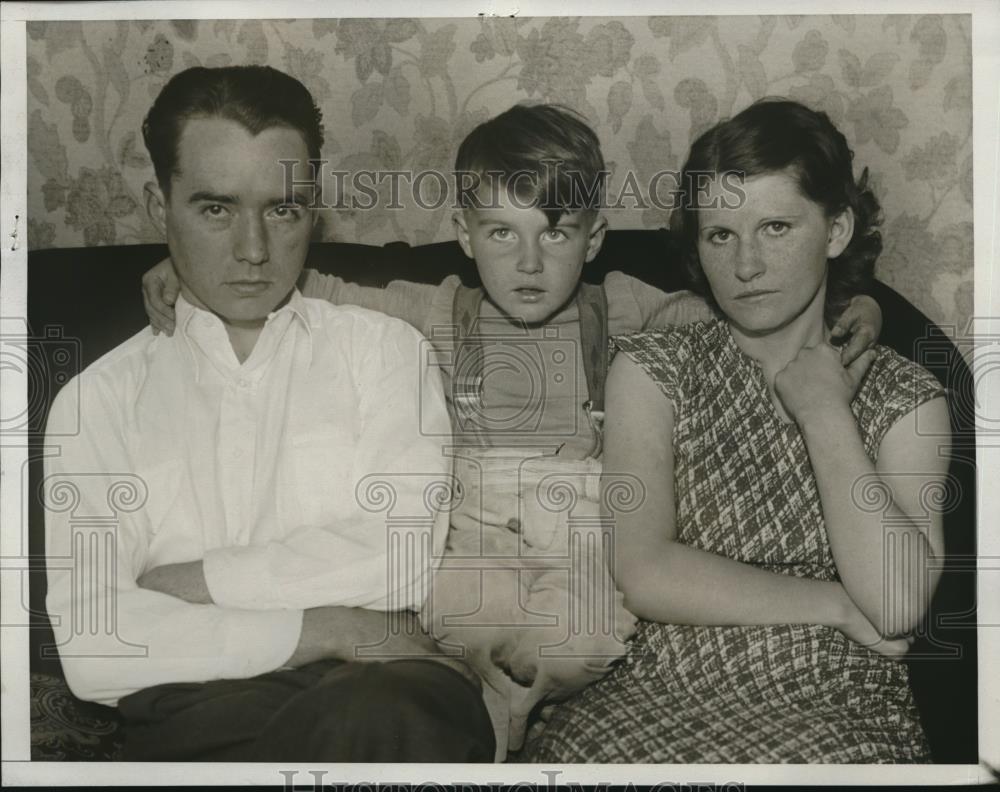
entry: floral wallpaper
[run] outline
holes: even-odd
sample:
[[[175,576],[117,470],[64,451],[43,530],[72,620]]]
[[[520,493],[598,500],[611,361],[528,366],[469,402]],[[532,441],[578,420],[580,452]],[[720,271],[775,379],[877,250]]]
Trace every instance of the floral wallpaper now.
[[[666,210],[635,207],[654,172],[680,166],[692,137],[760,97],[781,94],[826,111],[849,138],[858,166],[870,166],[885,213],[885,247],[878,273],[936,321],[963,329],[972,313],[972,109],[970,19],[968,15],[827,15],[823,16],[552,18],[201,20],[27,23],[29,247],[34,248],[134,244],[158,239],[142,208],[142,184],[153,176],[139,130],[144,114],[168,77],[190,66],[265,63],[293,74],[309,88],[325,115],[327,167],[343,170],[450,170],[457,144],[474,125],[517,101],[556,101],[581,111],[599,133],[612,174],[609,193],[623,197],[623,208],[608,210],[612,228],[651,228],[666,224]],[[381,184],[376,208],[361,211],[347,204],[323,213],[322,238],[378,244],[397,239],[419,244],[452,238],[448,206],[430,210],[415,205],[402,190],[401,209],[390,208],[389,183]]]

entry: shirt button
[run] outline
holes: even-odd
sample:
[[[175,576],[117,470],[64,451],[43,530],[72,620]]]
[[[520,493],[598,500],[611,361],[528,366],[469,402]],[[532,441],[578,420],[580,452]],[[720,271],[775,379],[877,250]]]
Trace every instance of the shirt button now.
[[[238,386],[243,389],[248,389],[251,385],[250,381],[246,379],[240,379],[238,382]]]

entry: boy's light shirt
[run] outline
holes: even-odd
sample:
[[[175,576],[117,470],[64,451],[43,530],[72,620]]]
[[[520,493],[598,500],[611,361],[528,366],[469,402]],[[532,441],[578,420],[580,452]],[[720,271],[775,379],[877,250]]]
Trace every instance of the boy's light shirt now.
[[[80,374],[79,403],[66,387],[55,400],[52,419],[80,410],[82,434],[53,440],[61,454],[47,459],[47,474],[64,477],[80,490],[81,501],[71,511],[47,511],[47,545],[51,558],[72,557],[73,518],[109,513],[108,480],[126,473],[147,489],[144,502],[101,527],[99,540],[110,544],[114,574],[81,581],[76,570],[51,562],[47,604],[60,650],[68,682],[78,697],[110,704],[126,694],[159,683],[249,677],[281,667],[299,642],[303,608],[334,604],[382,610],[419,607],[447,533],[447,511],[429,511],[424,493],[432,481],[449,482],[450,467],[437,436],[449,427],[439,376],[421,363],[419,334],[403,323],[372,312],[305,299],[296,291],[288,304],[270,316],[250,357],[240,366],[219,318],[180,299],[175,336],[153,336],[148,327]],[[142,572],[160,565],[201,559],[214,605],[196,605],[135,586]],[[390,563],[387,513],[372,502],[366,511],[355,492],[358,481],[371,474],[391,482],[394,517],[410,517],[402,530],[428,552]],[[114,610],[116,630],[75,633],[72,607]],[[103,562],[85,542],[79,569]],[[147,647],[146,656],[135,656],[135,647]]]
[[[527,338],[522,329],[510,324],[489,301],[483,300],[479,330],[489,336],[510,337],[510,343],[488,344],[484,351],[485,371],[491,372],[491,357],[499,370],[486,376],[483,397],[484,409],[507,428],[493,437],[493,445],[559,447],[561,457],[583,459],[594,446],[594,433],[582,408],[588,393],[580,343],[580,326],[574,301],[549,320],[545,326],[529,328]],[[407,321],[429,338],[453,325],[452,310],[454,294],[461,282],[456,274],[435,285],[393,281],[383,288],[357,285],[337,277],[306,269],[300,282],[306,295],[339,304],[349,303],[377,310]],[[716,318],[703,300],[689,292],[666,293],[624,273],[614,271],[607,274],[604,284],[608,302],[609,335],[624,335],[646,329],[691,323]],[[576,350],[572,360],[562,361],[556,350]],[[443,366],[446,393],[450,387],[450,371]],[[533,400],[543,401],[536,412]]]

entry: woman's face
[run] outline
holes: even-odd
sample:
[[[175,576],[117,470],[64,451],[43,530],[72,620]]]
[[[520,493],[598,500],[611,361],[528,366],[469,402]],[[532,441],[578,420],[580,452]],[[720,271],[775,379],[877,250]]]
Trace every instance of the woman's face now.
[[[837,257],[849,243],[853,229],[853,217],[850,210],[829,218],[823,208],[802,194],[795,173],[787,169],[747,178],[742,184],[745,197],[737,208],[726,208],[734,203],[731,190],[724,194],[717,178],[712,195],[724,196],[719,208],[699,209],[698,251],[702,267],[717,303],[733,324],[748,335],[764,335],[781,329],[798,319],[822,322],[828,259]]]

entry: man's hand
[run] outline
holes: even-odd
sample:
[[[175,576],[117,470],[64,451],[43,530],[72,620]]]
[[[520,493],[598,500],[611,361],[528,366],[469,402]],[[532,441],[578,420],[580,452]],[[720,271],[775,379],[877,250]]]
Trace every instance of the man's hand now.
[[[171,260],[168,258],[161,261],[145,273],[142,278],[142,284],[144,307],[155,334],[161,331],[170,337],[173,333],[175,328],[175,304],[180,292],[180,284],[173,267]]]
[[[140,588],[155,591],[173,596],[193,604],[214,604],[208,589],[203,570],[203,564],[200,560],[191,562],[168,564],[150,569],[139,577],[137,583]]]
[[[850,302],[832,329],[831,334],[833,340],[848,338],[847,343],[841,347],[841,362],[846,366],[850,365],[864,352],[875,344],[880,334],[882,323],[882,313],[877,301],[866,295],[856,295]]]
[[[803,348],[775,377],[775,390],[787,412],[801,426],[811,419],[818,417],[821,421],[834,410],[848,408],[875,355],[871,350],[865,352],[846,368],[841,362],[840,353],[828,343],[823,342],[814,347]]]

